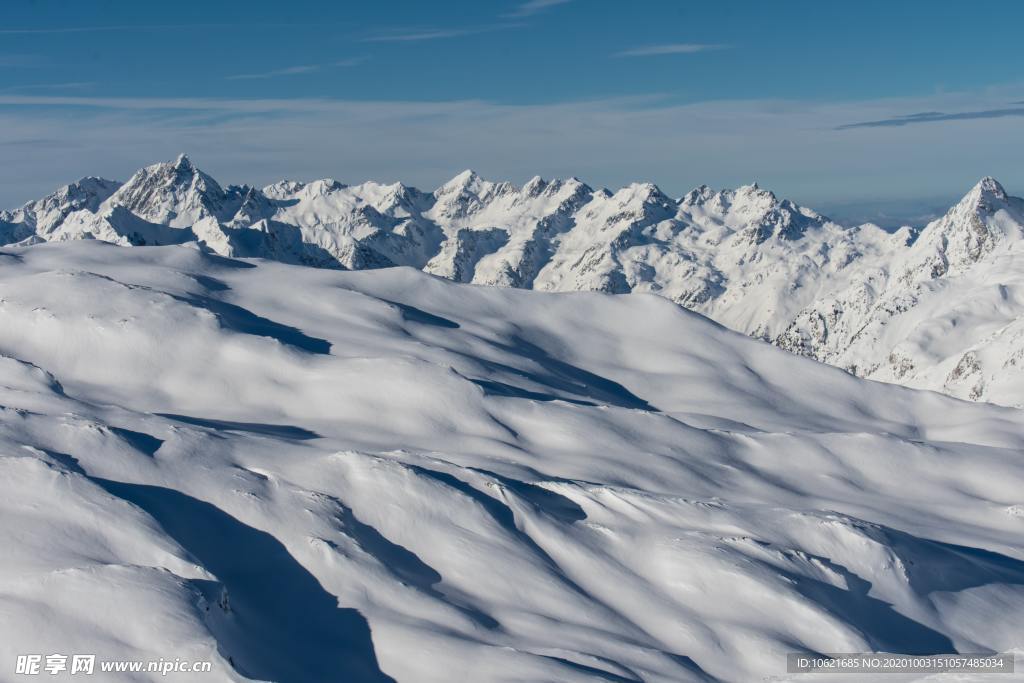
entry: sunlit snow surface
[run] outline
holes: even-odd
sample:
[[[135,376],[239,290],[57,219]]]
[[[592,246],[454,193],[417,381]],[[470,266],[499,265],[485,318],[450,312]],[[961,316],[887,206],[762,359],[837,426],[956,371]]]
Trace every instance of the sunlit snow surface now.
[[[864,377],[1024,409],[1024,199],[1010,196],[993,177],[983,178],[943,216],[922,227],[907,226],[890,233],[873,224],[845,227],[756,185],[717,191],[703,185],[674,200],[650,183],[634,183],[615,191],[594,189],[575,178],[548,181],[535,177],[522,186],[488,181],[467,170],[429,194],[400,183],[346,185],[335,180],[282,181],[263,188],[219,184],[184,156],[142,168],[123,183],[89,176],[12,211],[0,211],[0,246],[19,247],[46,241],[95,239],[125,246],[163,246],[196,242],[217,255],[352,270],[408,266],[458,282],[549,291],[654,292],[733,329]]]
[[[17,653],[90,652],[112,659],[211,659],[216,671],[194,680],[355,681],[784,681],[786,652],[973,652],[1024,649],[1024,412],[866,381],[740,335],[654,295],[554,294],[457,284],[408,268],[347,272],[218,257],[187,246],[124,248],[86,241],[0,249],[0,654],[7,678]]]

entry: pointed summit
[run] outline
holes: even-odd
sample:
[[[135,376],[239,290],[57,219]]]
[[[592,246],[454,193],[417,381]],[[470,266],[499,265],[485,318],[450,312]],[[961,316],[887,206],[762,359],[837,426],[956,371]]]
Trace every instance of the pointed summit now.
[[[540,176],[536,175],[529,180],[522,188],[522,193],[529,197],[534,197],[540,194],[548,187],[548,183]]]
[[[996,179],[991,176],[986,176],[977,183],[973,189],[985,194],[991,194],[1001,199],[1005,199],[1007,195],[1004,188]]]
[[[493,188],[493,184],[483,180],[475,171],[468,169],[460,173],[437,189],[433,194],[438,200],[437,210],[445,214],[453,216],[467,213],[477,207],[481,198]]]
[[[680,205],[687,207],[702,204],[708,201],[717,194],[707,184],[703,184],[687,192],[679,201]]]
[[[756,246],[773,237],[789,241],[800,240],[809,230],[820,228],[830,221],[826,218],[809,209],[800,206],[787,199],[779,199],[772,191],[762,188],[756,182],[730,190],[715,191],[705,185],[696,188],[683,197],[680,203],[680,210],[693,222],[706,228],[725,226],[735,233],[739,242]]]
[[[1024,201],[1009,196],[999,182],[989,176],[983,178],[955,205],[943,216],[923,229],[914,248],[923,254],[919,260],[925,265],[918,270],[926,272],[929,278],[960,273],[996,249],[999,244],[1009,239],[1018,240],[1024,231]]]
[[[227,194],[215,180],[195,167],[185,154],[181,154],[174,161],[155,164],[144,168],[135,173],[108,201],[122,206],[138,217],[150,222],[176,227],[188,227],[201,218],[210,216],[219,217],[225,212],[233,214],[234,210],[226,211]]]
[[[436,193],[437,195],[466,191],[476,191],[482,186],[484,182],[480,175],[470,169],[466,169],[454,177],[439,188]]]
[[[675,204],[673,200],[662,192],[662,191],[656,184],[649,182],[637,182],[629,185],[619,190],[615,195],[624,198],[635,198],[642,202],[651,204],[664,205],[670,205]]]
[[[990,176],[986,176],[977,182],[947,214],[947,216],[953,214],[968,215],[972,214],[982,216],[991,214],[1006,206],[1009,198],[1003,186],[994,178]]]
[[[6,218],[0,218],[0,221],[22,225],[26,234],[33,231],[41,235],[47,235],[54,231],[71,213],[82,210],[93,212],[122,185],[118,182],[90,176],[61,187],[46,197],[26,204],[15,212],[6,212]]]
[[[751,197],[758,198],[766,202],[773,203],[779,201],[773,191],[761,188],[756,181],[750,184],[738,187],[734,192],[734,196],[739,197]]]
[[[472,169],[465,169],[454,177],[452,182],[457,182],[461,183],[466,182],[470,182],[474,180],[480,179],[479,173]]]

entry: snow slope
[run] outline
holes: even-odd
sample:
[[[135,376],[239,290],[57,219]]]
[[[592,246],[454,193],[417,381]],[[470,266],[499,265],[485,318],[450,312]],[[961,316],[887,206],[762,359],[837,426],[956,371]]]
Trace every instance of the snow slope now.
[[[127,249],[89,240],[0,249],[0,573],[0,662],[11,663],[17,653],[91,652],[114,659],[211,659],[216,669],[201,681],[724,681],[785,680],[786,652],[885,651],[914,653],[1024,648],[1024,413],[861,379],[736,333],[657,296],[535,292],[457,284],[407,268],[348,272],[218,256],[190,245]]]
[[[548,181],[536,177],[523,186],[490,182],[467,170],[430,194],[403,185],[369,182],[351,187],[329,178],[308,183],[285,181],[261,189],[220,185],[184,157],[144,168],[123,184],[87,178],[13,212],[0,213],[0,245],[94,238],[122,245],[164,245],[198,241],[219,256],[260,257],[290,263],[351,270],[406,265],[459,282],[551,291],[653,292],[714,319],[728,327],[863,376],[1011,406],[1024,406],[1024,299],[1019,292],[1021,237],[1024,233],[1024,201],[1009,196],[995,180],[986,177],[941,219],[923,228],[906,227],[892,233],[870,224],[847,228],[754,185],[718,191],[702,186],[675,201],[650,183],[637,183],[616,191],[595,190],[576,179]]]

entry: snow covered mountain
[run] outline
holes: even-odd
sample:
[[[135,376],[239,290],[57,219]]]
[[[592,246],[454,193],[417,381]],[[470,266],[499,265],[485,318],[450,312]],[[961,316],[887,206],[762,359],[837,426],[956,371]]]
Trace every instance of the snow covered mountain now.
[[[862,264],[860,274],[848,286],[836,288],[800,312],[777,341],[780,346],[806,354],[866,377],[942,391],[965,399],[984,400],[1020,407],[1024,400],[1024,200],[1009,196],[994,178],[984,178],[944,216],[925,227],[916,238],[908,232],[908,246]]]
[[[0,243],[15,244],[93,238],[124,245],[163,245],[196,242],[222,256],[267,258],[287,263],[351,269],[409,266],[459,282],[551,291],[654,292],[731,328],[864,376],[1012,406],[1024,406],[1024,293],[1020,286],[1024,204],[987,177],[944,217],[922,229],[907,227],[892,233],[870,224],[847,228],[754,185],[718,192],[702,186],[675,201],[650,184],[635,184],[617,191],[595,190],[576,179],[548,181],[536,177],[522,187],[487,181],[467,170],[430,194],[399,184],[366,183],[350,186],[328,179],[306,183],[284,181],[265,188],[223,187],[184,158],[142,169],[122,185],[90,177],[13,212],[0,213]]]
[[[227,258],[193,245],[126,249],[87,240],[0,248],[0,662],[12,668],[17,653],[95,653],[99,661],[174,659],[212,661],[214,672],[200,676],[133,674],[96,680],[327,682],[816,680],[785,674],[786,652],[1024,652],[1024,412],[861,379],[734,332],[657,296],[548,293],[457,284],[407,268],[354,272]],[[679,209],[649,186],[598,194],[573,181],[516,190],[467,177],[435,197],[392,185],[282,184],[262,193],[223,188],[181,167],[148,172],[120,189],[98,184],[69,188],[62,200],[6,217],[7,226],[35,226],[62,212],[83,227],[87,213],[124,244],[218,227],[228,249],[256,249],[286,229],[322,237],[323,252],[345,245],[374,254],[464,268],[458,280],[513,273],[559,286],[548,267],[615,289],[639,268],[647,230],[666,248],[650,261],[661,268],[677,244],[705,239],[749,256],[794,250],[841,274],[858,241],[803,209],[761,211],[771,201],[758,188],[690,197],[685,212],[708,236],[672,232]],[[1004,251],[1018,204],[983,186],[976,198],[987,206],[972,239],[947,222],[931,226],[891,271],[896,282],[912,268],[923,305],[938,307],[935,279],[960,277]],[[516,213],[502,257],[474,260],[475,236],[446,261],[412,247],[449,242],[437,220],[473,234],[495,230],[484,205]],[[586,221],[608,227],[602,242],[614,249],[586,268],[567,255],[587,252],[572,234]],[[295,260],[317,256],[298,239],[275,244]],[[244,207],[260,214],[258,229],[232,226]],[[571,243],[547,256],[536,250],[560,237]],[[466,214],[460,192],[488,200]],[[870,233],[875,249],[898,238]],[[137,219],[135,237],[118,233]],[[628,266],[618,281],[612,262]]]

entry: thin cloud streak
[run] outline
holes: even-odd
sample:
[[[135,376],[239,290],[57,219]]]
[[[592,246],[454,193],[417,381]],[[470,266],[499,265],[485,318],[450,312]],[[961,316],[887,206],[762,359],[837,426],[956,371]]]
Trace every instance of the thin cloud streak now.
[[[524,18],[544,11],[555,6],[565,4],[573,0],[529,0],[510,12],[501,16],[508,18]]]
[[[95,32],[118,31],[134,29],[141,29],[147,27],[113,26],[94,26],[90,27],[69,27],[35,28],[0,29],[0,35],[62,34],[67,33],[80,33]]]
[[[29,90],[85,90],[96,86],[98,82],[90,81],[81,81],[79,82],[47,83],[18,85],[0,89],[0,92],[15,92]]]
[[[282,68],[257,73],[232,75],[224,78],[227,80],[248,80],[265,79],[286,76],[297,75],[320,71],[326,67],[352,67],[364,62],[366,58],[362,57],[338,61],[326,64],[301,65]]]
[[[721,44],[706,44],[684,43],[678,43],[674,44],[667,44],[647,46],[630,49],[616,53],[612,56],[619,57],[635,57],[654,56],[678,54],[692,54],[709,51],[721,50],[730,48],[732,46]]]
[[[280,76],[296,75],[314,72],[320,70],[320,65],[299,65],[290,67],[282,68],[259,73],[247,74],[240,74],[224,77],[228,80],[238,80],[261,79],[272,78]]]
[[[10,54],[6,55],[0,55],[0,67],[20,68],[21,67],[35,67],[41,65],[43,61],[39,56],[28,54]]]
[[[222,99],[218,98],[111,97],[49,96],[12,94],[0,96],[0,105],[23,106],[78,107],[120,110],[166,111],[183,110],[234,112],[242,114],[292,112],[297,113],[332,112],[390,105],[398,108],[407,106],[422,111],[442,112],[468,104],[477,104],[472,101],[428,102],[389,102],[357,101],[305,98]]]
[[[0,35],[10,35],[57,34],[108,32],[142,30],[146,31],[152,30],[194,28],[216,26],[225,26],[226,24],[175,24],[170,25],[117,25],[95,26],[60,27],[0,29]]]
[[[230,23],[160,24],[120,25],[113,25],[25,28],[0,28],[0,35],[31,35],[109,32],[142,31],[178,30],[189,29],[224,28],[238,29],[243,28],[253,28],[310,26],[310,23],[282,22],[284,23],[252,23],[248,24]]]
[[[383,32],[363,38],[362,42],[376,43],[399,42],[415,42],[456,38],[523,27],[522,23],[502,23],[497,25],[459,28],[419,28],[395,29]]]
[[[924,112],[878,120],[838,125],[834,130],[847,130],[865,128],[890,127],[900,127],[914,124],[999,118],[1024,116],[1024,108],[1004,108],[955,113],[933,112]]]

